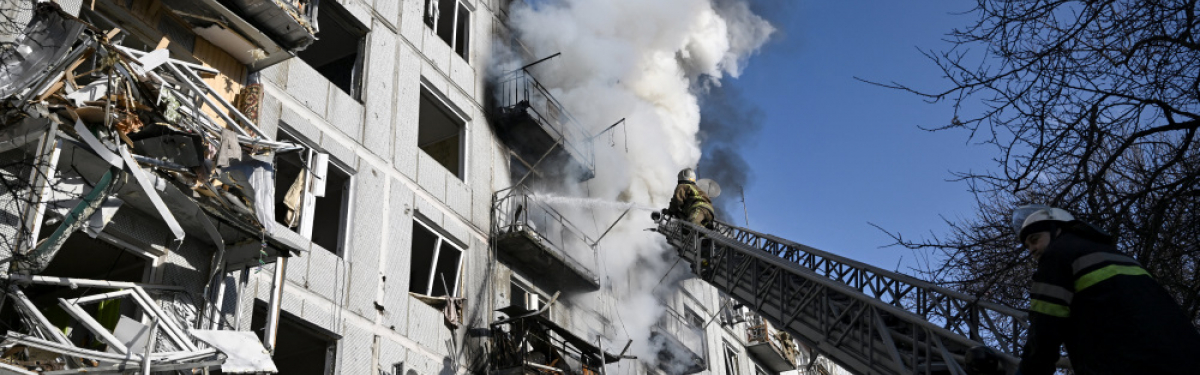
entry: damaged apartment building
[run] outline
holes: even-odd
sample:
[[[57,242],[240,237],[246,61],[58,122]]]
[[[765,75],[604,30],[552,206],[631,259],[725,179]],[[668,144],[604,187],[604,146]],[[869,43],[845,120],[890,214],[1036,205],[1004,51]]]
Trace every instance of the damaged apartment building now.
[[[492,41],[510,42],[504,0],[2,0],[5,29],[0,75],[0,196],[1,373],[243,373],[435,375],[462,374],[593,374],[620,373],[764,375],[799,369],[801,373],[828,373],[827,365],[793,339],[699,280],[691,279],[661,301],[667,310],[649,335],[657,354],[633,356],[612,315],[571,302],[580,298],[611,299],[620,292],[603,286],[598,272],[602,233],[584,229],[531,192],[532,181],[551,177],[587,180],[596,174],[591,138],[527,68],[488,76]]]

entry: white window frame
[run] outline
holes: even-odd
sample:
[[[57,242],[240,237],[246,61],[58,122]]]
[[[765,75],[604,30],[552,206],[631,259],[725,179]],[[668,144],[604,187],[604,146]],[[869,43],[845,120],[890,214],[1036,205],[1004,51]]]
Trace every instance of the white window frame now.
[[[525,300],[521,302],[521,306],[528,310],[535,311],[541,309],[544,305],[549,303],[549,297],[532,286],[532,284],[523,279],[513,275],[510,280],[510,285],[514,286],[525,292]],[[547,311],[547,318],[553,320],[554,313],[554,309],[552,308]]]
[[[450,19],[452,23],[450,41],[443,40],[450,48],[453,53],[459,56],[465,61],[470,62],[469,56],[470,54],[471,40],[470,33],[471,29],[470,25],[471,19],[475,10],[469,3],[461,0],[454,0],[456,5],[450,15]],[[440,0],[428,0],[424,10],[425,26],[430,29],[434,36],[441,38],[438,34],[438,28],[442,20],[443,10],[439,7]],[[467,33],[462,54],[457,53],[457,45],[459,25],[457,23],[460,9],[467,11],[467,24],[466,29]],[[432,19],[432,24],[427,21]]]
[[[442,243],[448,244],[459,251],[459,257],[456,265],[453,280],[454,287],[447,291],[447,296],[458,297],[461,284],[460,280],[463,270],[463,264],[466,254],[463,246],[452,240],[446,234],[439,230],[434,226],[429,224],[419,217],[414,217],[414,222],[433,234],[437,238],[434,244],[432,260],[428,266],[430,270],[428,279],[424,290],[421,294],[433,296],[431,295],[437,273],[436,269],[441,252]],[[409,290],[413,290],[412,286],[410,286]]]
[[[725,368],[725,375],[740,375],[739,360],[739,353],[729,342],[723,342],[724,346]]]
[[[280,127],[279,131],[307,149],[298,152],[307,154],[301,160],[303,169],[308,171],[308,178],[302,191],[300,218],[300,224],[294,231],[311,242],[312,238],[313,223],[315,218],[316,198],[325,198],[326,187],[325,182],[329,168],[335,168],[347,176],[347,187],[342,198],[342,208],[339,214],[340,226],[336,249],[325,249],[340,257],[343,257],[350,228],[350,219],[352,212],[351,202],[355,189],[355,177],[353,173],[342,166],[327,153],[320,152],[303,140],[292,131]],[[288,193],[276,190],[275,195]],[[288,230],[293,229],[284,225]]]
[[[458,164],[459,172],[455,175],[465,184],[470,184],[469,176],[469,172],[471,125],[471,117],[466,114],[460,107],[456,105],[443,93],[439,90],[423,76],[420,78],[420,94],[428,93],[428,97],[444,109],[451,115],[457,117],[458,120],[462,122],[462,128],[460,131],[459,151],[460,155]],[[421,125],[418,118],[418,133],[419,135]]]

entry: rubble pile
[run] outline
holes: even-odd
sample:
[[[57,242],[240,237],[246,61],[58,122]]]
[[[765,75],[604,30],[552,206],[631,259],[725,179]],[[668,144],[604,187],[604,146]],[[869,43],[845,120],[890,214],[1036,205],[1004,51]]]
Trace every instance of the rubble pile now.
[[[274,229],[274,154],[301,149],[294,144],[273,141],[239,108],[217,95],[201,78],[219,71],[172,59],[164,45],[151,52],[134,51],[112,42],[120,30],[103,31],[65,13],[52,3],[42,3],[15,47],[0,53],[0,153],[24,151],[28,162],[29,189],[0,188],[0,194],[26,194],[21,212],[4,212],[26,219],[4,246],[0,267],[3,311],[15,311],[23,327],[9,327],[0,346],[0,373],[140,372],[219,368],[225,373],[275,371],[269,355],[251,332],[200,330],[207,313],[211,322],[216,312],[211,296],[229,261],[226,245],[260,241],[262,246],[236,246],[259,259],[280,254],[266,253]],[[203,291],[170,286],[76,278],[39,276],[73,233],[83,232],[95,237],[124,205],[159,216],[170,230],[175,250],[190,232],[214,248]],[[164,312],[148,292],[200,294],[195,321]],[[244,108],[253,108],[262,95],[261,88],[249,85],[237,102]],[[61,298],[28,298],[24,292],[35,287]],[[43,224],[51,234],[39,236]],[[241,234],[230,239],[230,228]],[[140,321],[124,315],[142,316]]]

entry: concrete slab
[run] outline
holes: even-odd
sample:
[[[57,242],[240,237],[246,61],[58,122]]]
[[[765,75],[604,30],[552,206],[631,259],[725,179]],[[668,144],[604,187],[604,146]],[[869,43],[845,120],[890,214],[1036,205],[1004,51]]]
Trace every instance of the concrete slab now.
[[[303,61],[297,58],[292,60],[288,72],[288,81],[301,84],[293,84],[286,87],[286,91],[297,101],[305,106],[316,114],[324,114],[327,106],[328,94],[331,84],[327,79]]]
[[[354,141],[362,143],[363,139],[363,120],[364,106],[348,94],[337,88],[329,90],[330,98],[324,118],[328,121],[337,129]]]
[[[366,109],[364,137],[361,142],[370,151],[390,162],[392,150],[391,144],[394,138],[395,109],[396,71],[399,67],[396,58],[397,39],[396,35],[385,31],[381,31],[370,34],[369,53],[370,58],[367,64],[366,81]]]
[[[437,200],[445,203],[446,191],[446,182],[447,178],[454,178],[444,166],[423,151],[418,151],[418,166],[417,181],[420,186]]]

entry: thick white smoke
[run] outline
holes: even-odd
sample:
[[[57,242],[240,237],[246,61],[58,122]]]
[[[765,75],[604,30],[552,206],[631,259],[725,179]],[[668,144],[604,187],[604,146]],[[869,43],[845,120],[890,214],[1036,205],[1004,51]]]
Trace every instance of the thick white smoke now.
[[[748,60],[766,41],[775,29],[740,1],[684,0],[613,0],[607,1],[565,0],[514,2],[508,24],[534,56],[541,57],[561,52],[561,56],[530,69],[593,135],[624,117],[625,127],[595,140],[596,177],[562,194],[628,202],[639,206],[666,207],[675,186],[676,174],[682,168],[696,166],[702,154],[698,140],[700,112],[697,95],[724,77],[738,76]],[[618,325],[617,333],[635,341],[631,353],[647,359],[655,358],[648,341],[649,329],[664,312],[659,299],[668,288],[657,284],[670,265],[669,248],[661,236],[643,230],[652,226],[646,211],[634,210],[605,238],[599,247],[602,279],[617,291],[616,311],[600,302],[575,301],[604,311]],[[609,208],[564,209],[585,229],[603,231],[622,211]],[[529,61],[506,61],[497,70],[511,70]],[[617,338],[617,344],[624,346],[624,338]]]

